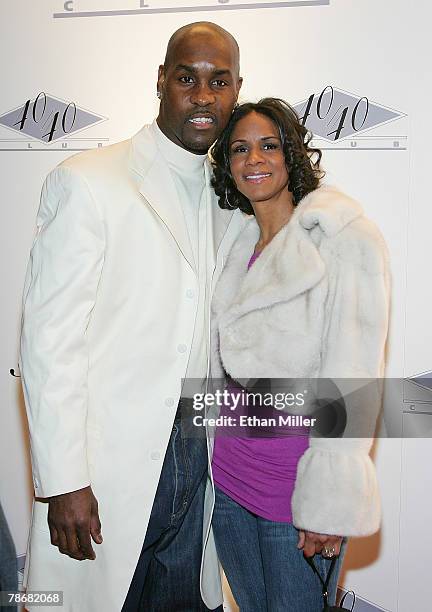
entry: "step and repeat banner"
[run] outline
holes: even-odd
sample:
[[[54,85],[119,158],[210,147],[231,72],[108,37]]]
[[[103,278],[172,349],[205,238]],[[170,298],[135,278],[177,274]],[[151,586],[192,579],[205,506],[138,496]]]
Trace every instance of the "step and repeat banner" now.
[[[241,0],[45,0],[39,2],[3,0],[0,7],[1,94],[0,99],[0,169],[2,233],[0,265],[2,269],[0,371],[0,499],[12,534],[21,569],[25,556],[32,494],[26,424],[17,362],[23,280],[34,232],[40,189],[47,172],[68,156],[85,149],[103,147],[129,137],[157,114],[156,79],[169,37],[180,25],[205,19],[219,24],[235,35],[241,49],[242,101],[273,95],[288,100],[314,134],[314,143],[322,149],[327,182],[334,182],[361,202],[367,213],[380,226],[389,247],[393,280],[387,376],[402,380],[386,392],[385,409],[390,437],[379,440],[373,449],[383,498],[383,525],[378,535],[350,542],[341,586],[360,595],[355,610],[402,612],[426,608],[432,598],[427,555],[432,543],[426,515],[432,501],[430,482],[432,415],[432,401],[430,396],[432,331],[429,323],[432,298],[428,267],[432,258],[429,150],[431,138],[428,30],[431,16],[428,1],[384,0],[301,0],[284,2]],[[227,593],[227,609],[237,609]]]

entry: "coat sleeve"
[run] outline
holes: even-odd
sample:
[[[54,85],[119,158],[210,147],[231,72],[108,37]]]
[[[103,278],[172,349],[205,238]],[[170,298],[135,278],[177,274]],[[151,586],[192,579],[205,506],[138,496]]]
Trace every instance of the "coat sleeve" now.
[[[328,255],[329,286],[326,309],[328,323],[324,334],[320,382],[332,380],[344,401],[347,421],[344,437],[340,438],[310,437],[310,446],[299,462],[296,483],[292,501],[293,520],[295,527],[315,532],[346,536],[363,536],[371,534],[379,529],[381,509],[375,469],[369,454],[377,418],[381,405],[381,379],[383,375],[385,346],[388,324],[389,302],[389,276],[387,251],[383,240],[376,227],[364,219],[334,243]]]
[[[86,335],[102,270],[104,255],[104,238],[103,223],[84,179],[73,173],[66,167],[60,166],[49,175],[44,183],[37,220],[37,234],[32,247],[24,287],[20,358],[20,366],[29,427],[33,477],[36,497],[47,497],[80,489],[90,484],[86,452],[87,383],[89,357]]]

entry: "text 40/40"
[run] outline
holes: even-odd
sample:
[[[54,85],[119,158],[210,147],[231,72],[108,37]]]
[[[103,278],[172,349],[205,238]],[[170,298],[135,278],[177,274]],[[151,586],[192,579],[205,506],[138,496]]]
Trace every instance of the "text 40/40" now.
[[[299,117],[302,124],[311,129],[313,133],[335,141],[340,138],[365,129],[365,125],[369,114],[369,100],[365,97],[357,98],[351,97],[349,105],[340,104],[336,110],[333,108],[338,105],[337,97],[341,102],[341,92],[337,90],[335,96],[335,91],[332,86],[326,86],[319,95],[315,94],[311,94],[307,100],[304,109],[299,110]],[[347,96],[343,96],[342,101],[346,103]],[[336,128],[331,130],[332,126]]]
[[[77,108],[75,102],[70,102],[66,107],[59,110],[52,108],[47,116],[47,97],[45,93],[41,91],[32,103],[31,99],[27,100],[23,107],[21,116],[13,126],[19,126],[19,131],[23,130],[28,121],[39,126],[41,133],[40,139],[49,142],[53,140],[54,134],[60,130],[63,137],[71,132],[75,123],[77,112]]]

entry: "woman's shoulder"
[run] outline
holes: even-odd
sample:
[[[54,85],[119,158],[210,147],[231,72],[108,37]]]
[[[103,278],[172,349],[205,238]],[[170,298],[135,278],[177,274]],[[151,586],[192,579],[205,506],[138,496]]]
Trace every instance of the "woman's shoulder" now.
[[[386,273],[389,258],[386,244],[383,236],[376,223],[366,215],[361,207],[361,211],[359,215],[354,218],[341,228],[340,232],[336,233],[333,238],[333,247],[341,260],[352,263],[369,274],[381,274]]]
[[[311,229],[318,224],[324,237],[323,244],[342,260],[355,264],[371,273],[382,273],[388,264],[388,254],[386,245],[380,230],[374,222],[365,215],[363,208],[358,202],[334,186],[325,185],[307,195],[301,203],[303,210],[301,217],[301,222],[304,227]]]
[[[298,204],[296,214],[301,225],[306,229],[314,229],[317,225],[326,237],[332,237],[336,235],[345,227],[353,221],[363,215],[363,210],[360,204],[355,200],[337,188],[331,185],[324,184],[306,195]]]
[[[341,259],[355,263],[366,271],[371,274],[382,274],[388,266],[388,252],[386,244],[380,231],[374,222],[364,215],[345,227],[343,231],[336,238],[335,245]]]

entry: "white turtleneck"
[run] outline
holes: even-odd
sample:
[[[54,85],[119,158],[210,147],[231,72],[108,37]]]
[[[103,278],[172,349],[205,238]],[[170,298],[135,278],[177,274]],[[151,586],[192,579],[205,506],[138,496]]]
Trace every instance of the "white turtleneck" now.
[[[167,138],[154,120],[151,126],[152,134],[162,155],[169,166],[178,197],[184,216],[195,264],[195,272],[197,276],[199,291],[197,312],[191,349],[185,378],[204,380],[207,372],[208,342],[208,333],[209,281],[213,267],[214,260],[207,245],[212,240],[207,240],[207,233],[211,233],[211,215],[207,213],[210,205],[207,195],[205,164],[208,155],[197,155],[186,150],[177,145]]]

